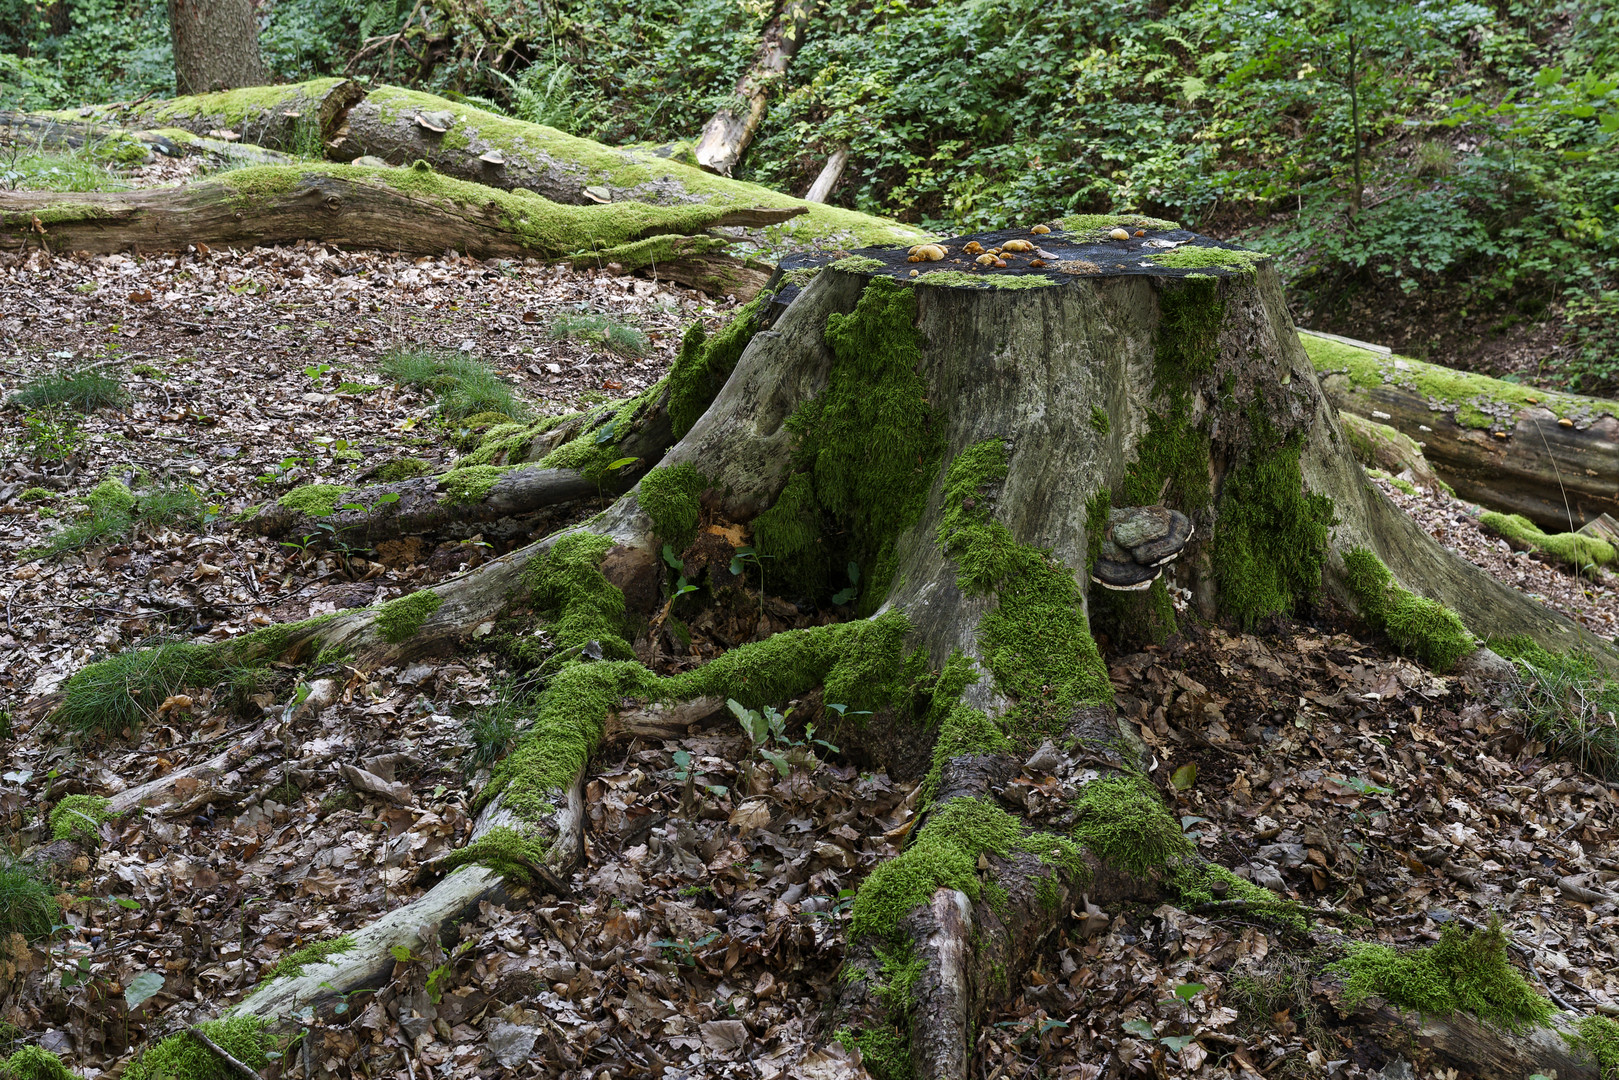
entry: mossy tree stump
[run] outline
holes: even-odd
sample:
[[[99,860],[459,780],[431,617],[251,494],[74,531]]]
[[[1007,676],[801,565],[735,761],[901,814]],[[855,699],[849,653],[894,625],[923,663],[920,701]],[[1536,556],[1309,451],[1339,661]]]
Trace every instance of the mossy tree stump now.
[[[435,587],[404,629],[398,612],[350,612],[296,635],[299,642],[354,648],[359,664],[393,663],[424,648],[469,641],[517,595],[545,615],[556,651],[530,730],[495,770],[473,840],[429,895],[355,935],[355,946],[299,975],[272,979],[236,1011],[270,1017],[382,976],[390,946],[462,915],[492,889],[576,865],[584,819],[583,780],[600,734],[619,709],[736,699],[749,708],[814,697],[870,719],[848,722],[836,741],[885,739],[875,751],[900,771],[926,772],[923,808],[902,855],[877,868],[856,894],[837,1034],[885,1076],[965,1077],[977,1015],[1010,989],[1044,937],[1076,911],[1097,916],[1126,899],[1246,900],[1248,912],[1301,926],[1302,911],[1198,856],[1144,772],[1140,744],[1114,714],[1111,687],[1089,624],[1106,597],[1107,618],[1132,633],[1164,635],[1183,617],[1250,625],[1302,611],[1333,591],[1436,663],[1464,662],[1476,636],[1530,634],[1550,648],[1602,648],[1592,637],[1444,551],[1379,494],[1355,462],[1289,320],[1277,276],[1266,261],[1143,218],[949,240],[942,260],[911,263],[904,251],[872,250],[793,277],[745,346],[691,350],[655,397],[672,444],[640,482],[595,518]],[[857,618],[743,644],[698,668],[662,677],[641,662],[635,643],[663,605],[663,551],[685,556],[686,576],[718,592],[739,585],[702,524],[745,525],[773,593],[851,605]],[[1190,522],[1190,540],[1150,589],[1105,593],[1088,582],[1105,545],[1146,550],[1107,531],[1115,509],[1165,505]],[[1006,266],[981,266],[967,244],[1001,249]],[[531,431],[500,452],[520,461],[533,455]],[[1008,781],[1030,772],[1053,798]]]

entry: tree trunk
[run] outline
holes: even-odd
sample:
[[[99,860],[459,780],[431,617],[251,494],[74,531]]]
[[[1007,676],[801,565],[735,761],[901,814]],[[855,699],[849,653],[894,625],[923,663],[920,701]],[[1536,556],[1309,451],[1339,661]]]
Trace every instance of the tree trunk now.
[[[582,779],[613,713],[733,698],[750,709],[811,696],[873,715],[865,730],[923,733],[893,739],[892,755],[929,774],[906,851],[876,868],[855,896],[837,1027],[879,1073],[965,1080],[978,1016],[1021,984],[1015,975],[1072,910],[1093,918],[1126,901],[1196,903],[1226,893],[1251,915],[1300,919],[1302,911],[1198,856],[1142,770],[1142,745],[1114,713],[1111,685],[1089,628],[1092,614],[1168,633],[1177,615],[1158,573],[1189,592],[1200,617],[1248,624],[1308,610],[1324,586],[1376,618],[1388,596],[1367,591],[1365,561],[1377,555],[1400,583],[1456,611],[1475,635],[1528,633],[1551,648],[1581,647],[1612,663],[1604,643],[1441,549],[1364,478],[1293,329],[1275,270],[1181,232],[1102,242],[1060,232],[1038,237],[1044,273],[1005,249],[1013,268],[921,274],[903,251],[873,249],[821,269],[766,333],[754,333],[715,399],[636,487],[591,521],[380,609],[339,614],[289,632],[303,647],[348,647],[364,669],[469,641],[514,601],[544,612],[554,647],[530,730],[495,770],[473,844],[434,891],[358,934],[358,946],[297,978],[271,980],[237,1009],[271,1017],[384,977],[389,946],[457,919],[493,890],[551,881],[579,859]],[[739,589],[738,552],[719,533],[751,530],[751,558],[780,592],[851,603],[860,617],[741,644],[706,665],[663,677],[641,664],[631,642],[666,610],[664,556],[715,602]],[[1507,1076],[1500,1062],[1532,1059],[1536,1035],[1447,1041],[1446,1059],[1483,1077]],[[1023,769],[1057,794],[1036,800],[1008,780]],[[1370,1025],[1372,1037],[1405,1048],[1410,1025]],[[273,648],[275,634],[260,639],[215,646],[250,653]],[[1152,262],[1165,239],[1178,243],[1176,266]],[[1011,232],[975,238],[986,248],[1022,237]]]
[[[838,182],[847,164],[850,152],[848,146],[841,146],[835,149],[805,195],[805,201],[813,203],[825,203]]]
[[[715,243],[711,238],[687,235],[707,228],[778,222],[798,212],[790,209],[736,209],[709,206],[659,207],[560,206],[536,196],[499,192],[421,171],[339,165],[295,165],[244,169],[179,187],[108,193],[0,192],[0,228],[10,249],[39,245],[101,253],[132,249],[173,249],[200,242],[216,246],[270,244],[312,240],[348,247],[435,254],[452,248],[476,257],[570,258],[584,251],[629,270],[704,255]]]
[[[699,164],[723,176],[730,176],[741,156],[762,123],[772,92],[781,81],[791,60],[803,43],[813,8],[812,0],[784,0],[784,7],[764,32],[762,55],[737,85],[733,100],[721,106],[706,125],[694,152]]]
[[[1345,340],[1306,334],[1302,337],[1329,399],[1338,409],[1387,424],[1418,443],[1437,473],[1462,497],[1502,511],[1524,515],[1549,532],[1572,531],[1604,513],[1619,514],[1619,405],[1606,400],[1542,390],[1457,371],[1351,344]]]
[[[178,92],[183,95],[258,86],[267,80],[259,50],[257,15],[253,0],[167,0]]]

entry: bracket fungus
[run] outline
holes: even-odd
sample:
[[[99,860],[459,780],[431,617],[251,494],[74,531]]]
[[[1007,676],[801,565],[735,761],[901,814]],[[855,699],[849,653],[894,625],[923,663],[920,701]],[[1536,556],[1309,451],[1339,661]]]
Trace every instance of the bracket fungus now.
[[[1146,589],[1161,575],[1164,566],[1174,561],[1192,537],[1193,525],[1189,517],[1163,506],[1113,508],[1110,512],[1100,554],[1091,573],[1092,580],[1109,589],[1131,591]]]

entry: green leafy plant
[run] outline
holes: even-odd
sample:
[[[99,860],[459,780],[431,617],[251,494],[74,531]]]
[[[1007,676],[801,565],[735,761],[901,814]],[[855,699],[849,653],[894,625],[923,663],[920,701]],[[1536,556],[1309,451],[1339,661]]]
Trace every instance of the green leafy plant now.
[[[76,453],[81,443],[77,421],[65,406],[47,406],[36,409],[29,409],[24,413],[22,446],[26,457],[44,463],[56,463],[68,460]]]
[[[833,754],[839,752],[838,747],[827,741],[816,737],[814,724],[806,724],[804,739],[794,739],[787,733],[787,721],[793,710],[779,712],[768,704],[761,710],[750,710],[734,699],[727,699],[727,705],[749,739],[753,750],[759,757],[774,766],[782,777],[788,775],[794,764],[820,763],[812,748],[818,746]]]

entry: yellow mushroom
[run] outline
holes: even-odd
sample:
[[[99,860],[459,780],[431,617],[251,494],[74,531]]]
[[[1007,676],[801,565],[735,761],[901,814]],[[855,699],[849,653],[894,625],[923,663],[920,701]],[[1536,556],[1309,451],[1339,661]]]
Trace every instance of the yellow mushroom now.
[[[1050,233],[1050,228],[1043,224],[1038,224],[1033,226],[1030,231],[1032,235],[1046,235]]]
[[[983,253],[984,249],[980,243],[976,241],[969,241],[963,248],[963,252],[968,255],[977,255]]]
[[[1128,240],[1131,236],[1125,229],[1116,227],[1108,234],[1112,239],[1119,240]]]
[[[985,253],[978,256],[976,262],[980,265],[993,265],[999,261],[994,254]]]
[[[1020,253],[1032,251],[1035,246],[1027,240],[1015,239],[1004,243],[1002,247],[1002,252],[1015,252]]]

